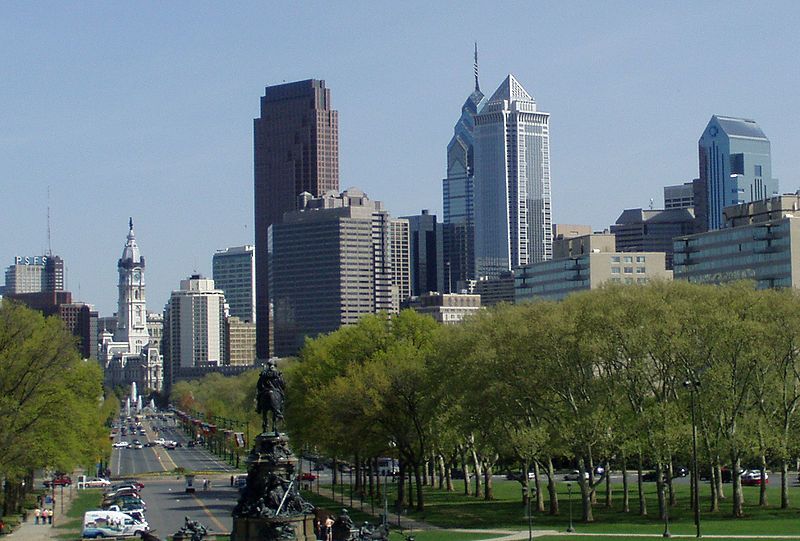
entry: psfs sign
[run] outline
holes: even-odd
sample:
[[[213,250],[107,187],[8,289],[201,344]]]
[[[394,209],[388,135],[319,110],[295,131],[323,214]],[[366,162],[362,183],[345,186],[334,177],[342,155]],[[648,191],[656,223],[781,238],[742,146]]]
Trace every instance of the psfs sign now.
[[[39,265],[43,266],[46,265],[48,258],[47,256],[15,256],[15,265]]]

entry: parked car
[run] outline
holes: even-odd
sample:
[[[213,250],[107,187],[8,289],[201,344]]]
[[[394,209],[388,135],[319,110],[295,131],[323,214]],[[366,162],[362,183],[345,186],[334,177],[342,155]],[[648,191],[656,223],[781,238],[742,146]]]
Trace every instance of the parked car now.
[[[80,476],[78,479],[78,487],[89,488],[108,488],[111,486],[111,482],[106,479],[95,477],[90,478],[85,476]]]
[[[506,474],[506,479],[509,480],[520,481],[524,479],[522,472],[510,472]],[[534,479],[536,475],[532,471],[528,473],[528,479]]]
[[[117,448],[128,448],[131,444],[127,441],[122,440],[122,441],[115,442],[112,446],[112,447]]]
[[[318,476],[316,474],[309,472],[303,472],[300,476],[300,480],[305,481],[312,481],[316,480]]]
[[[72,480],[69,476],[61,474],[62,475],[57,475],[52,478],[54,479],[46,480],[43,483],[46,488],[48,488],[55,486],[68,486],[72,484]]]
[[[579,481],[581,477],[581,472],[578,470],[572,470],[571,472],[564,475],[564,481]],[[583,478],[588,480],[589,476],[588,472],[583,472]]]
[[[757,486],[761,485],[762,480],[761,471],[759,470],[745,470],[741,476],[741,482],[743,486]],[[767,472],[765,470],[764,475],[764,484],[769,484],[769,477]]]

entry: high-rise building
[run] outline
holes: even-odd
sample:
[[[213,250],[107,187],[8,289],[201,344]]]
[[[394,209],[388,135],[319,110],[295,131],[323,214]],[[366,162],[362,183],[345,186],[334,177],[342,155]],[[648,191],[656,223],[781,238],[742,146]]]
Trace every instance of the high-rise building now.
[[[65,326],[72,334],[78,338],[78,349],[83,359],[98,359],[98,329],[97,325],[98,313],[92,306],[81,302],[63,304],[59,305],[59,317],[64,322]]]
[[[254,188],[256,291],[257,353],[259,360],[269,357],[270,315],[267,258],[267,233],[269,226],[280,222],[284,213],[295,209],[298,195],[304,192],[319,196],[330,190],[339,191],[338,130],[338,113],[332,109],[330,91],[322,80],[307,80],[267,87],[260,106],[260,117],[254,120]]]
[[[699,178],[694,196],[698,218],[704,221],[700,224],[701,230],[715,230],[724,226],[723,209],[728,206],[766,199],[778,195],[778,180],[772,178],[770,142],[754,120],[713,115],[698,142],[699,156]]]
[[[146,304],[145,259],[141,254],[135,237],[132,219],[129,219],[129,230],[122,255],[117,264],[118,276],[118,309],[116,317],[117,321],[113,334],[107,328],[99,329],[99,350],[98,357],[104,368],[105,381],[108,386],[129,385],[135,382],[140,390],[160,391],[163,387],[163,358],[158,349],[152,345],[148,327]]]
[[[419,296],[429,292],[445,292],[445,273],[443,257],[443,233],[442,224],[438,223],[436,216],[423,209],[419,215],[405,216],[409,223],[410,264],[411,274],[411,296]]]
[[[398,311],[401,303],[412,295],[411,266],[411,258],[410,239],[411,235],[409,219],[397,218],[389,220],[389,259],[391,271],[392,295],[392,311]]]
[[[381,202],[370,200],[362,191],[352,188],[338,195],[328,193],[317,199],[306,193],[301,195],[300,210],[286,213],[282,222],[272,225],[269,232],[270,278],[270,292],[274,315],[275,354],[279,356],[295,355],[306,338],[333,331],[344,325],[356,323],[364,314],[396,311],[396,289],[393,283],[391,221]]]
[[[8,295],[47,292],[64,291],[64,263],[60,256],[44,255],[42,256],[15,256],[13,264],[8,267],[5,272],[5,282],[4,293]]]
[[[666,269],[673,269],[673,238],[694,233],[695,219],[693,208],[651,209],[625,209],[609,230],[615,235],[616,250],[622,252],[665,252]]]
[[[232,315],[226,319],[226,346],[225,363],[234,366],[250,366],[254,365],[256,360],[255,351],[255,340],[256,334],[255,323],[247,322],[235,316]]]
[[[447,176],[443,180],[443,264],[446,269],[444,287],[447,292],[456,291],[456,284],[474,279],[475,273],[474,185],[474,139],[475,117],[482,109],[486,102],[484,95],[480,90],[478,76],[477,51],[476,45],[474,62],[475,82],[474,90],[463,104],[460,117],[454,128],[454,134],[447,147]]]
[[[676,185],[664,186],[663,190],[664,202],[664,210],[690,208],[694,206],[694,181]]]
[[[226,313],[225,298],[223,292],[215,287],[214,281],[195,274],[180,282],[180,289],[172,292],[166,308],[167,315],[164,320],[168,323],[168,356],[167,362],[171,365],[169,373],[174,377],[180,368],[223,364],[226,350],[225,337],[225,323]]]
[[[255,322],[255,254],[253,245],[237,246],[218,251],[214,254],[212,262],[212,275],[216,288],[223,291],[229,307],[229,314],[247,322]]]
[[[477,276],[497,277],[502,272],[521,266],[552,259],[552,241],[549,136],[549,113],[538,111],[535,100],[512,75],[508,75],[475,118],[474,142],[475,150],[474,199],[475,219],[475,263]]]

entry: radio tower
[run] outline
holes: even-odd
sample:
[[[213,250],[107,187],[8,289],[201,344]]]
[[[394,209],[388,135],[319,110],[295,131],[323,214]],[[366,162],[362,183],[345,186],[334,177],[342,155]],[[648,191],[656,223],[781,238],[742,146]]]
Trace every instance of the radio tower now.
[[[50,212],[50,187],[48,184],[47,191],[47,250],[46,254],[48,257],[52,257],[51,242],[51,235]]]

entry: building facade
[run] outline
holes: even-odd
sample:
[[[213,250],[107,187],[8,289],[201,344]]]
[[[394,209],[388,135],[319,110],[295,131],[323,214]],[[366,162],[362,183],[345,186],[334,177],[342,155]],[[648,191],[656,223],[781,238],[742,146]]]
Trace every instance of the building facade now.
[[[763,200],[724,208],[725,228],[674,239],[674,265],[675,279],[682,279],[690,282],[718,284],[740,280],[753,280],[759,289],[782,287],[800,287],[800,214],[800,195],[785,195]]]
[[[691,208],[694,206],[694,181],[676,185],[664,186],[663,190],[664,202],[664,210]]]
[[[406,302],[407,307],[422,314],[429,315],[439,323],[448,325],[460,323],[465,317],[477,313],[481,308],[481,296],[473,294],[462,294],[429,292],[422,295],[413,297]]]
[[[225,357],[225,364],[236,366],[252,366],[256,363],[255,346],[256,330],[255,323],[244,321],[235,316],[231,315],[226,320],[226,345],[227,349]]]
[[[513,76],[509,74],[475,118],[475,166],[474,189],[475,229],[475,259],[476,275],[496,277],[502,272],[531,263],[552,259],[552,241],[549,130],[549,113],[538,111],[535,100]]]
[[[754,120],[714,115],[709,122],[698,142],[699,156],[699,179],[695,193],[695,204],[698,208],[698,216],[705,219],[703,230],[715,230],[724,226],[723,211],[725,207],[769,198],[778,195],[778,179],[772,179],[770,142]],[[702,202],[697,201],[698,196],[703,198]]]
[[[409,220],[404,218],[397,218],[389,220],[389,255],[391,272],[392,294],[392,311],[396,312],[399,308],[401,303],[412,295],[411,261],[412,257],[410,243],[411,233]]]
[[[229,307],[229,314],[247,322],[255,322],[256,313],[255,304],[255,249],[253,245],[246,245],[217,251],[214,255],[212,261],[212,275],[216,288],[223,291]]]
[[[2,292],[7,295],[60,291],[64,291],[64,262],[59,256],[49,255],[41,256],[15,256],[13,264],[8,267],[5,272],[5,285]]]
[[[625,209],[609,230],[615,235],[616,250],[622,252],[665,252],[667,269],[672,269],[673,263],[673,238],[694,233],[695,219],[693,208],[676,208],[665,210],[649,209]]]
[[[617,252],[613,234],[593,234],[591,235],[562,239],[554,245],[554,258],[549,261],[530,264],[515,270],[515,295],[517,303],[535,300],[560,300],[577,291],[595,289],[606,283],[633,284],[644,284],[654,279],[665,280],[672,280],[672,272],[665,269],[665,254],[661,252]]]
[[[474,286],[471,292],[480,296],[482,306],[489,307],[504,302],[513,304],[515,301],[515,280],[513,271],[506,271],[496,278],[483,277],[474,282]]]
[[[303,193],[299,210],[285,214],[282,222],[270,227],[270,288],[274,314],[275,352],[278,356],[296,355],[306,338],[333,331],[344,325],[356,323],[365,314],[397,311],[396,295],[394,291],[390,233],[390,218],[380,202],[371,200],[361,191],[352,188],[339,195],[331,192],[317,198]]]
[[[78,348],[82,358],[98,360],[98,312],[90,305],[83,303],[78,302],[74,303],[64,304],[59,305],[59,317],[64,322],[65,326],[72,334],[78,338]]]
[[[474,67],[475,75],[475,83],[474,90],[463,104],[460,117],[454,128],[454,134],[447,147],[447,176],[443,180],[443,223],[442,230],[443,264],[446,268],[444,288],[436,291],[454,292],[457,283],[475,279],[475,259],[474,244],[475,240],[474,207],[474,139],[475,117],[482,109],[486,101],[479,87],[476,46]]]
[[[338,112],[332,109],[330,91],[321,80],[307,80],[266,87],[260,106],[260,117],[254,120],[254,195],[256,286],[257,353],[259,359],[266,359],[270,356],[269,341],[269,285],[267,263],[267,232],[270,225],[279,223],[285,212],[295,210],[298,195],[305,191],[317,197],[329,190],[339,190],[338,129]]]
[[[443,249],[443,231],[442,224],[438,223],[436,215],[431,214],[426,210],[422,210],[421,214],[404,217],[409,221],[411,285],[410,296],[419,296],[428,292],[445,292],[444,256]]]
[[[216,288],[213,280],[195,274],[180,282],[180,289],[172,292],[166,308],[168,327],[169,340],[168,361],[171,366],[171,374],[175,373],[177,368],[224,364],[226,345],[226,334],[225,329],[226,307],[224,293]]]
[[[161,391],[163,387],[163,358],[159,350],[151,345],[147,322],[145,268],[145,259],[142,255],[137,243],[131,218],[129,222],[129,230],[122,255],[117,264],[118,278],[118,308],[115,328],[113,334],[106,329],[100,330],[98,344],[100,362],[104,369],[106,386],[128,386],[134,382],[141,391]]]

